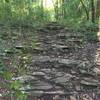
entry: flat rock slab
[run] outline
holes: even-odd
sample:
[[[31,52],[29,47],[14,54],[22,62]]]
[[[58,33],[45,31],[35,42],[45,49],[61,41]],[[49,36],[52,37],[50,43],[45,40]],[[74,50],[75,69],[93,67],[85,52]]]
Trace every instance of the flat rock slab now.
[[[100,75],[100,68],[99,67],[95,67],[93,70],[93,71],[96,75]]]
[[[33,90],[49,90],[53,88],[51,85],[45,84],[44,85],[40,84],[41,85],[35,85],[30,88]]]
[[[20,81],[22,83],[33,81],[37,81],[38,79],[36,77],[29,75],[22,75],[24,76],[16,77],[12,78],[13,81],[16,80]]]
[[[99,86],[100,84],[98,80],[91,78],[84,78],[83,81],[82,79],[80,83],[83,85],[90,86]]]
[[[75,76],[73,76],[70,74],[65,74],[65,75],[60,77],[59,75],[57,78],[53,79],[53,81],[55,81],[57,83],[65,83],[69,81],[70,81],[70,79],[74,77]]]
[[[47,73],[47,74],[52,72],[53,71],[49,68],[45,68],[41,69],[42,72]]]
[[[47,49],[40,47],[37,47],[33,48],[33,53],[43,53],[46,49],[47,51]]]
[[[78,66],[78,68],[85,70],[87,70],[93,67],[93,63],[92,65],[89,61],[85,61],[81,62]]]
[[[47,61],[52,62],[57,62],[61,64],[62,64],[71,65],[69,64],[77,65],[81,63],[83,61],[77,60],[73,60],[61,58],[54,58],[47,56],[33,56],[33,58],[32,62],[49,62]]]
[[[44,93],[44,91],[38,90],[40,91],[37,90],[35,91],[33,91],[29,92],[29,95],[39,97],[43,95]],[[27,91],[27,93],[28,93],[28,92]]]
[[[56,36],[62,39],[71,38],[75,38],[79,39],[85,37],[82,35],[73,35],[73,33],[66,33],[68,34],[61,32],[63,33],[61,33]]]
[[[62,45],[55,44],[51,46],[57,49],[62,50],[68,49],[71,50],[77,48],[74,46]]]
[[[62,64],[70,67],[77,66],[82,62],[78,60],[74,60],[64,59],[58,59],[59,64]]]
[[[34,83],[35,82],[31,83],[30,84],[30,88],[24,87],[28,89],[25,90],[35,91],[36,90],[40,90],[44,91],[52,89],[54,87],[52,85],[46,82],[38,80],[39,81],[37,81]]]
[[[60,90],[52,91],[39,91],[35,90],[37,91],[32,91],[29,93],[33,96],[37,96],[38,97],[44,95],[64,95],[65,93],[65,92]]]
[[[32,75],[35,76],[41,76],[39,77],[44,76],[45,76],[45,73],[41,72],[33,72]]]
[[[24,49],[25,47],[23,45],[19,44],[14,47],[17,49]]]
[[[61,68],[59,69],[68,68],[73,68],[71,69],[76,68],[77,68],[77,65],[80,69],[80,66],[79,65],[83,62],[80,60],[68,59],[57,57],[58,58],[47,56],[33,56],[33,59],[31,63],[31,66],[34,67],[35,65],[40,68],[41,71],[41,68],[43,72],[48,73],[55,73],[50,70],[53,68]],[[48,70],[46,72],[46,69],[50,69]],[[44,68],[44,72],[43,70]]]
[[[33,56],[33,61],[31,62],[37,62],[35,61],[42,62],[46,62],[54,60],[48,56]]]

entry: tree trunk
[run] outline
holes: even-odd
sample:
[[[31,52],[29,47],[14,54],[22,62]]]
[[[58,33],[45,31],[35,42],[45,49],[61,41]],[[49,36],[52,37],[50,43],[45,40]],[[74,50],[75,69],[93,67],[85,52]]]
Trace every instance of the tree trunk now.
[[[57,1],[52,4],[54,4],[55,16],[56,20],[60,19],[59,18],[58,10],[59,6],[58,8],[58,2],[59,4],[58,0],[55,0]]]
[[[91,20],[94,24],[95,22],[95,4],[94,0],[91,0]]]
[[[65,4],[67,2],[64,0],[62,0],[62,5],[61,3],[62,7],[62,18],[66,18]]]
[[[100,0],[97,0],[96,7],[96,19],[98,20],[100,16]]]

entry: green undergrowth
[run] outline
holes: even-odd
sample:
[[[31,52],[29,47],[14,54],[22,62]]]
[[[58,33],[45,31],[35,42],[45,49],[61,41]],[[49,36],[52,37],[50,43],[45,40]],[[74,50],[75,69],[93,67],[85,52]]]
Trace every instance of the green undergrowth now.
[[[98,42],[98,38],[97,33],[99,30],[99,28],[100,24],[96,23],[86,22],[81,22],[77,19],[78,20],[73,19],[72,21],[66,21],[68,20],[63,21],[65,20],[58,22],[58,23],[63,26],[65,27],[69,27],[68,28],[73,30],[73,34],[79,32],[80,32],[80,36],[81,34],[84,35],[85,39],[85,41],[92,42]]]
[[[0,78],[1,78],[5,79],[2,81],[7,81],[7,83],[3,84],[1,82],[0,87],[4,87],[8,89],[9,91],[9,93],[7,93],[7,96],[10,96],[11,100],[14,100],[15,96],[18,100],[25,100],[25,99],[27,95],[27,94],[22,92],[22,91],[18,90],[22,87],[23,87],[23,84],[16,80],[11,80],[15,77],[19,77],[23,75],[26,75],[27,73],[27,67],[30,63],[32,58],[32,50],[38,46],[39,46],[38,39],[36,33],[34,29],[21,28],[17,28],[17,27],[13,29],[11,28],[13,27],[3,27],[2,29],[1,27],[0,34],[1,32],[0,37],[0,43],[1,41],[0,50]]]

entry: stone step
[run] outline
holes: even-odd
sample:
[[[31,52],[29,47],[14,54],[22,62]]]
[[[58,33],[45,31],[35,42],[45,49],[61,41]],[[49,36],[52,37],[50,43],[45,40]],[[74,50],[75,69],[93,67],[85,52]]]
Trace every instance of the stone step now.
[[[49,90],[53,88],[52,85],[49,84],[44,82],[44,83],[39,82],[41,83],[30,85],[32,86],[26,86],[19,89],[22,91],[29,91],[27,92],[36,91],[44,91]]]
[[[72,39],[68,40],[68,42],[80,43],[82,42],[82,39]]]
[[[75,50],[77,47],[77,49],[81,49],[81,47],[76,45],[75,47],[75,45],[73,46],[69,45],[71,46],[67,45],[59,45],[56,44],[52,45],[52,47],[57,49],[60,50]]]
[[[73,78],[74,78],[76,77],[70,74],[66,74],[62,76],[60,76],[58,77],[53,79],[54,82],[55,80],[55,83],[64,84],[62,85],[67,85],[69,81]]]
[[[95,87],[100,86],[100,82],[98,80],[91,78],[83,78],[80,83],[83,85],[92,86],[97,86]]]
[[[38,62],[36,63],[41,62],[39,63],[49,62],[54,63],[55,62],[59,64],[68,65],[72,65],[70,66],[75,65],[79,65],[82,61],[81,60],[77,60],[71,59],[73,60],[70,59],[58,58],[47,56],[33,56],[32,64],[33,63]]]
[[[13,81],[17,80],[18,81],[22,83],[30,82],[31,81],[35,81],[39,80],[35,77],[31,75],[22,75],[24,76],[17,77],[13,77],[12,80]]]
[[[81,39],[85,36],[81,35],[72,35],[72,33],[67,34],[69,33],[65,34],[66,33],[61,33],[56,36],[59,38],[63,39],[70,38]]]

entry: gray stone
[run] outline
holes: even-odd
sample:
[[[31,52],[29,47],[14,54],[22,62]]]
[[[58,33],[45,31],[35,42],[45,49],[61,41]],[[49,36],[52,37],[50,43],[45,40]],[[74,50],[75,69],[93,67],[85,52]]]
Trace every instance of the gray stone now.
[[[20,45],[16,45],[15,48],[18,49],[23,49],[25,47],[23,45],[19,44]]]
[[[45,73],[43,72],[33,72],[32,75],[35,76],[45,76]]]
[[[67,66],[74,67],[72,66],[76,66],[81,63],[80,62],[79,60],[74,60],[64,59],[60,59],[57,61],[61,64],[63,64]]]
[[[44,94],[44,91],[31,91],[29,94],[32,96],[40,97],[41,96]]]
[[[39,96],[42,96],[44,93],[44,91],[33,91],[29,93],[33,96],[41,97]]]
[[[33,50],[39,52],[43,52],[45,49],[39,47],[35,47],[34,49],[33,47]]]
[[[31,89],[34,90],[48,90],[53,88],[53,86],[46,82],[41,81],[37,81],[36,83],[31,85]]]
[[[63,72],[56,72],[55,76],[56,76],[60,77],[65,75],[65,73]]]
[[[57,35],[57,37],[62,39],[66,39],[66,37],[67,37],[65,33],[61,33]]]
[[[65,94],[64,91],[59,90],[57,91],[50,91],[44,93],[46,94],[48,94],[51,95],[49,94],[54,95],[60,94],[59,95]]]
[[[24,86],[19,89],[20,91],[24,91],[28,92],[32,91],[31,86],[29,85],[25,85],[27,86]]]
[[[29,84],[31,85],[27,85],[19,89],[22,91],[30,92],[33,91],[40,91],[38,90],[42,91],[52,89],[54,87],[52,85],[46,82],[38,80],[39,81],[36,81],[32,83]]]
[[[44,78],[47,80],[49,80],[53,77],[49,76],[44,76]]]
[[[53,100],[62,100],[62,99],[59,95],[55,95],[53,98]]]
[[[75,84],[75,88],[77,91],[81,91],[81,86],[77,84],[76,86]]]
[[[70,46],[64,45],[59,45],[55,44],[51,46],[54,47],[60,50],[65,49],[71,49],[75,48]]]
[[[37,81],[37,78],[33,77],[35,76],[26,75],[22,75],[24,76],[17,77],[13,77],[12,80],[18,80],[22,83],[29,82],[33,80],[33,81]]]
[[[67,74],[61,77],[58,77],[52,80],[55,81],[57,83],[65,83],[70,80],[70,79],[74,77],[74,76],[71,75],[71,74]]]
[[[91,86],[98,86],[99,85],[99,81],[92,78],[84,78],[83,81],[82,79],[80,83],[84,85]]]
[[[3,51],[8,54],[13,54],[14,52],[14,51],[10,49],[7,49]]]
[[[37,85],[31,87],[32,90],[47,90],[52,89],[52,86],[51,85],[47,85],[43,84],[45,85],[39,85],[35,86]]]
[[[48,68],[46,70],[45,68],[40,70],[43,71],[45,73],[51,73],[52,70]]]
[[[94,66],[88,61],[83,61],[85,62],[80,63],[78,66],[79,69],[88,70]]]
[[[96,67],[93,69],[93,71],[96,75],[100,75],[100,68]]]
[[[33,61],[31,62],[37,62],[35,61],[44,62],[51,61],[51,58],[48,56],[33,56]]]
[[[87,70],[79,69],[80,74],[82,74],[82,76],[89,75],[87,76],[92,76],[96,75],[92,72],[90,72]]]
[[[71,74],[76,74],[77,76],[77,72],[75,70],[71,70]]]
[[[82,74],[87,74],[88,73],[87,70],[79,69],[79,72]]]

